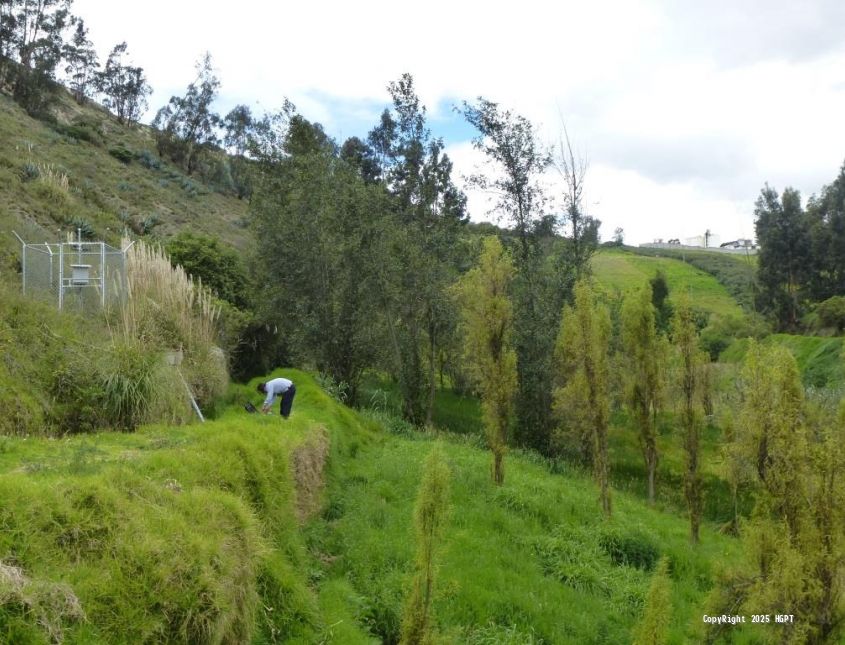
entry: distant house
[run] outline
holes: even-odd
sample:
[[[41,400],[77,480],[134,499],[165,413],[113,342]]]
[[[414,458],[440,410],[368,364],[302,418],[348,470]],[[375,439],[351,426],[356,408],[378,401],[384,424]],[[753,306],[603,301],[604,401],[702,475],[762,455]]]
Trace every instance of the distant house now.
[[[720,248],[725,249],[756,249],[757,247],[753,240],[749,239],[739,239],[731,241],[720,244]]]

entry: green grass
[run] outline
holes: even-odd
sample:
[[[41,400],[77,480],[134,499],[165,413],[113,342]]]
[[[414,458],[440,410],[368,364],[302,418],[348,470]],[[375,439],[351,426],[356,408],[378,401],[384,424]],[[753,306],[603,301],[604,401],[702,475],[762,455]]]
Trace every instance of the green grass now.
[[[42,605],[53,626],[68,643],[145,642],[315,642],[323,627],[316,596],[308,585],[309,560],[296,520],[291,454],[325,425],[347,418],[305,374],[285,371],[301,385],[297,402],[311,414],[294,414],[287,423],[276,416],[249,417],[238,407],[232,408],[218,421],[182,428],[152,426],[134,434],[107,433],[54,440],[3,437],[0,444],[0,561],[19,570],[28,582],[18,597],[0,592],[0,642],[48,642],[49,631],[35,619]],[[63,610],[58,597],[77,599],[85,619]]]
[[[490,457],[486,451],[448,441],[444,445],[452,473],[452,507],[440,564],[434,607],[438,632],[446,643],[554,643],[627,642],[640,613],[654,563],[659,555],[668,555],[673,571],[672,643],[697,641],[702,604],[720,565],[739,558],[738,542],[707,528],[702,546],[689,549],[687,524],[682,517],[650,509],[632,495],[616,493],[614,518],[608,522],[600,519],[596,488],[578,472],[552,473],[535,458],[513,454],[506,460],[506,482],[502,488],[494,487],[489,477]],[[397,642],[403,592],[410,580],[413,549],[411,514],[422,463],[432,444],[431,435],[418,434],[412,437],[390,437],[362,446],[339,465],[333,464],[329,493],[330,502],[321,521],[309,527],[308,544],[327,564],[322,575],[331,585],[348,583],[349,607],[357,608],[360,621],[385,643]],[[628,565],[620,553],[632,555]],[[650,557],[638,560],[637,553],[647,553]]]
[[[179,428],[152,426],[131,434],[105,433],[58,439],[0,437],[0,563],[20,569],[27,585],[17,596],[0,587],[0,642],[49,642],[48,625],[69,643],[186,641],[190,642],[396,643],[403,596],[411,580],[414,550],[411,518],[423,461],[439,434],[415,432],[397,423],[400,435],[383,431],[379,415],[353,412],[328,397],[306,373],[282,370],[298,384],[291,420],[245,414],[240,405],[257,397],[251,385],[232,386],[227,409],[217,421]],[[649,509],[637,492],[615,491],[613,520],[601,519],[595,485],[579,470],[516,451],[507,456],[505,485],[497,489],[490,481],[490,455],[471,434],[440,436],[451,472],[451,505],[433,605],[439,643],[626,643],[641,613],[654,562],[662,555],[669,557],[672,581],[671,643],[695,642],[701,639],[701,613],[719,571],[742,558],[739,542],[716,532],[718,521],[705,522],[702,545],[690,549],[686,518],[669,503]],[[331,440],[326,487],[317,515],[302,525],[295,514],[301,494],[292,454],[321,435],[325,427]],[[763,627],[734,632],[737,642],[748,642]]]
[[[678,259],[712,275],[723,285],[731,296],[748,312],[754,311],[754,286],[756,278],[757,262],[757,255],[732,254],[713,251],[706,251],[663,249],[653,249],[638,247],[628,249],[639,255],[655,257],[664,257]]]
[[[843,339],[839,337],[823,337],[781,334],[772,334],[761,342],[775,344],[787,347],[795,357],[805,385],[819,388],[845,385],[845,361],[843,361]],[[731,362],[740,362],[744,359],[748,346],[749,340],[737,340],[720,355],[720,361]]]
[[[666,257],[649,257],[633,253],[625,250],[601,248],[592,259],[593,272],[600,287],[608,294],[619,292],[625,294],[639,288],[655,275],[658,270],[662,270],[666,276],[670,291],[669,300],[682,290],[688,290],[691,296],[692,304],[695,309],[719,315],[743,316],[742,310],[735,300],[721,283],[712,275],[680,260]]]

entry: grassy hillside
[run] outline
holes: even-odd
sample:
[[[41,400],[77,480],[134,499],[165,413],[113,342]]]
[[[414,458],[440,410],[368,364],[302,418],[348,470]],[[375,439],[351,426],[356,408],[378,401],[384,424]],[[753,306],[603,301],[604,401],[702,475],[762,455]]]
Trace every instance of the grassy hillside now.
[[[664,271],[670,290],[670,300],[679,289],[689,289],[694,308],[715,314],[733,316],[742,316],[742,310],[724,286],[712,275],[677,259],[662,257],[648,257],[624,250],[608,248],[602,248],[595,255],[592,261],[593,271],[600,286],[608,293],[620,292],[624,294],[638,288],[655,275],[658,269]]]
[[[734,254],[711,251],[705,251],[665,249],[654,249],[637,247],[628,249],[639,255],[654,257],[666,257],[681,260],[714,276],[727,290],[731,295],[745,310],[750,312],[754,310],[754,294],[757,264],[757,255]]]
[[[60,636],[70,643],[133,641],[360,643],[396,642],[404,592],[409,585],[413,553],[411,515],[422,463],[434,437],[393,424],[397,434],[379,430],[379,419],[354,413],[328,398],[305,373],[283,371],[297,382],[298,392],[291,421],[245,414],[238,404],[255,394],[245,387],[234,387],[231,407],[218,421],[183,428],[149,427],[135,434],[102,434],[57,440],[3,438],[0,444],[0,516],[5,530],[0,535],[0,641],[43,643]],[[684,516],[649,508],[635,496],[617,493],[614,520],[605,523],[597,512],[597,490],[585,476],[515,452],[508,458],[506,484],[497,490],[489,481],[489,456],[472,438],[443,441],[452,475],[451,509],[434,603],[437,631],[446,643],[625,643],[640,614],[653,567],[659,555],[669,557],[673,578],[672,643],[698,640],[703,602],[720,569],[741,557],[737,542],[706,527],[702,547],[690,550]],[[328,486],[321,494],[319,466],[330,438]]]
[[[247,246],[247,234],[244,228],[246,202],[215,191],[195,177],[189,177],[172,165],[158,158],[153,139],[148,127],[125,128],[104,110],[95,105],[80,107],[62,90],[56,110],[58,121],[54,126],[31,118],[7,96],[0,93],[0,266],[9,268],[20,247],[11,233],[14,229],[29,242],[54,241],[61,237],[59,231],[75,230],[79,225],[90,230],[93,237],[116,245],[125,226],[140,231],[158,222],[154,229],[157,234],[168,235],[184,227],[216,236],[237,247]]]
[[[821,387],[841,386],[845,383],[845,361],[843,361],[843,337],[820,337],[785,334],[773,334],[761,342],[786,346],[795,357],[802,375],[803,383],[808,386]],[[748,348],[748,340],[741,340],[734,343],[721,354],[720,360],[728,362],[739,362],[743,360]]]

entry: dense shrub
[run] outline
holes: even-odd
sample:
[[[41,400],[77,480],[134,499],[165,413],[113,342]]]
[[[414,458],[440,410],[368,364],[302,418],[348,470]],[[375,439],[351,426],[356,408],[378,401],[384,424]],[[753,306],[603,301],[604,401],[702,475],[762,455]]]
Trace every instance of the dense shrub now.
[[[140,165],[151,170],[157,170],[161,168],[161,162],[158,156],[154,153],[148,150],[142,150],[135,155]]]
[[[600,547],[611,557],[614,564],[633,567],[647,571],[651,571],[659,559],[660,553],[658,548],[651,537],[641,532],[624,532],[620,530],[610,530],[602,534],[599,540]]]
[[[109,154],[122,163],[127,165],[130,164],[134,156],[132,152],[129,149],[122,145],[118,145],[120,146],[113,147],[109,149]]]
[[[716,361],[719,357],[736,339],[751,338],[761,339],[771,333],[771,329],[767,322],[758,314],[749,314],[745,316],[717,315],[712,316],[707,326],[701,330],[700,339],[701,348],[709,354],[710,360]]]
[[[20,173],[21,181],[25,182],[30,181],[37,179],[40,175],[40,170],[37,164],[33,162],[27,162],[23,164]]]
[[[818,304],[816,308],[816,312],[819,322],[822,327],[834,328],[838,334],[841,334],[845,328],[845,296],[834,296]]]

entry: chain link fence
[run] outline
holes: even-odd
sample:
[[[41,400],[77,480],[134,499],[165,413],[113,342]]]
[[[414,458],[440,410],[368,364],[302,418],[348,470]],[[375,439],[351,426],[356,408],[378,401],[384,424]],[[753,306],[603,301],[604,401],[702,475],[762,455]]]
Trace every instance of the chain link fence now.
[[[126,259],[126,249],[118,249],[102,242],[71,241],[63,243],[50,243],[30,244],[18,237],[22,245],[22,282],[24,295],[55,303],[59,309],[78,312],[84,314],[97,312],[121,301],[127,294]]]

